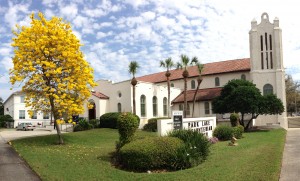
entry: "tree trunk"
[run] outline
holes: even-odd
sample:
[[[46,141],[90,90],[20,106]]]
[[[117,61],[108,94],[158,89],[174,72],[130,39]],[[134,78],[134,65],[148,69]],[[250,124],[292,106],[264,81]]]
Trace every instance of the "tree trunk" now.
[[[132,87],[133,85],[133,114],[136,115],[136,107],[135,92],[135,87],[137,83],[137,81],[135,77],[133,77],[131,81]]]
[[[182,73],[182,75],[184,79],[184,104],[183,117],[186,118],[187,108],[187,78],[189,75],[187,70],[183,70],[185,71]]]
[[[166,74],[167,80],[168,94],[168,103],[167,101],[168,107],[167,112],[167,116],[170,117],[171,108],[170,105],[170,83],[169,76],[170,78],[170,73],[168,70]]]
[[[59,116],[57,114],[56,110],[54,106],[54,102],[53,98],[50,98],[51,111],[54,117],[54,123],[56,127],[58,138],[59,144],[64,144],[63,137],[62,139],[62,134],[59,126],[56,121],[58,118],[59,120]]]
[[[200,75],[197,80],[198,83],[197,86],[193,99],[193,106],[192,113],[192,117],[194,117],[194,111],[196,99],[196,96],[198,92],[200,85],[203,79],[202,79],[201,75]]]
[[[241,113],[242,117],[240,120],[240,126],[241,124],[244,128],[245,127],[244,124],[244,113]]]

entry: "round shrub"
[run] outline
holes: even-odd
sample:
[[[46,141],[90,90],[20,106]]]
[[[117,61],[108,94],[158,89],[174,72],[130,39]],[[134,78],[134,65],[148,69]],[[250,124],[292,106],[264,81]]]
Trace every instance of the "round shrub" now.
[[[74,128],[74,132],[88,130],[93,128],[93,126],[89,123],[88,123],[86,119],[82,118],[80,118],[78,122],[75,126]]]
[[[117,122],[119,135],[119,142],[117,146],[117,149],[121,148],[124,145],[132,140],[133,136],[139,125],[137,117],[131,113],[122,113],[118,118]]]
[[[240,129],[241,133],[244,133],[244,127],[242,125],[238,125],[237,128]]]
[[[206,159],[209,153],[210,142],[209,141],[203,134],[193,130],[174,130],[167,135],[171,137],[176,137],[180,139],[184,142],[185,146],[183,150],[180,150],[178,154],[178,158],[181,158],[180,166],[182,170],[183,169],[193,167],[198,165]]]
[[[233,134],[233,128],[228,126],[223,125],[219,125],[221,126],[218,126],[214,129],[213,134],[213,136],[218,138],[220,140],[224,140],[222,141],[229,140],[232,138]]]
[[[142,171],[162,169],[174,170],[178,169],[177,164],[177,158],[178,152],[184,145],[183,141],[177,138],[171,137],[145,137],[147,138],[135,140],[129,143],[122,147],[119,153],[119,163],[124,169],[138,171]]]
[[[235,113],[232,113],[230,116],[230,118],[231,126],[234,127],[238,125],[239,125],[239,114]]]
[[[94,127],[92,128],[97,128],[99,126],[100,120],[96,119],[91,119],[90,121],[89,119],[89,123]]]

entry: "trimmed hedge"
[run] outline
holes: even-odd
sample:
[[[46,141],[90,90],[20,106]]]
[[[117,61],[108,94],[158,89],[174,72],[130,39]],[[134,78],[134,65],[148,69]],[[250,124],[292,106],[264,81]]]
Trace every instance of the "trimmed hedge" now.
[[[171,119],[167,117],[160,117],[158,118],[153,118],[149,119],[147,124],[144,125],[143,129],[144,131],[155,132],[157,131],[157,121],[160,119]]]
[[[183,149],[184,145],[183,141],[177,138],[173,137],[145,137],[147,138],[135,140],[127,144],[122,147],[119,153],[119,163],[124,169],[136,171],[142,171],[162,169],[174,170],[178,170],[178,159],[177,161],[178,150]]]
[[[81,131],[88,130],[93,128],[93,125],[89,123],[88,123],[86,119],[80,118],[77,124],[77,126],[76,124],[73,131],[76,132]]]
[[[235,127],[239,125],[239,114],[236,113],[232,113],[230,116],[230,120],[232,128],[233,127]]]
[[[223,125],[219,125],[221,126],[218,126],[214,129],[213,134],[213,136],[218,138],[218,139],[223,141],[228,140],[230,140],[232,138],[233,134],[233,128],[228,126]]]
[[[235,127],[231,127],[223,125],[219,125],[221,126],[217,126],[213,132],[213,136],[218,138],[218,139],[223,141],[228,140],[230,140],[233,136],[238,139],[242,138],[242,135],[244,131],[244,127],[240,125],[239,125]]]
[[[99,127],[102,128],[108,128],[117,129],[117,121],[118,117],[123,113],[117,112],[109,112],[111,113],[106,113],[101,116],[100,119],[100,123]],[[136,115],[135,115],[138,120],[138,123],[140,123],[140,118]]]
[[[117,122],[118,122],[119,141],[117,144],[116,149],[117,147],[117,151],[123,146],[128,143],[132,140],[135,133],[139,125],[138,119],[137,118],[134,114],[130,113],[122,113],[118,118]]]

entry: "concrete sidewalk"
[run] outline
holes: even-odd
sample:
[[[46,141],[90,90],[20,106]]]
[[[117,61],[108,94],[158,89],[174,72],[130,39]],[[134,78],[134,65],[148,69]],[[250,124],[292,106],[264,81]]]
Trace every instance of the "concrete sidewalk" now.
[[[296,181],[300,180],[300,128],[289,128],[287,132],[286,140],[284,149],[280,179],[278,180],[283,181]]]
[[[24,160],[20,157],[10,145],[6,143],[6,141],[0,134],[0,180],[3,181],[20,181],[18,180],[27,181],[37,181],[41,180],[37,174],[31,170]]]

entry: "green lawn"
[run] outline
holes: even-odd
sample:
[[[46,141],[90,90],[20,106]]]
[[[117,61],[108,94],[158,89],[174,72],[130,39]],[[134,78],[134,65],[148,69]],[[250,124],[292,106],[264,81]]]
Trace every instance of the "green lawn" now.
[[[238,141],[239,145],[235,147],[227,146],[229,142],[220,142],[211,146],[211,154],[205,162],[195,168],[175,172],[161,173],[135,173],[119,170],[111,166],[109,154],[114,151],[115,143],[118,139],[118,135],[117,130],[107,129],[95,129],[95,130],[65,134],[63,135],[66,144],[62,146],[54,144],[58,138],[54,135],[17,140],[12,143],[14,147],[19,153],[40,176],[44,180],[141,180],[229,180],[239,180],[243,181],[248,180],[278,180],[280,173],[281,161],[286,131],[282,129],[267,131],[253,132],[244,134],[244,138]],[[137,136],[141,137],[146,136],[154,136],[157,134],[140,131],[139,130]]]

